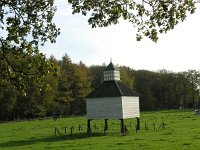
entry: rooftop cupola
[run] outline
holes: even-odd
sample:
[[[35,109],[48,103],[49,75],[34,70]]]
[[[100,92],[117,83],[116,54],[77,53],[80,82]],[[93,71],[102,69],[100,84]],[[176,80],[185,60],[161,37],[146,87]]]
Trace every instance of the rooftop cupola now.
[[[120,73],[118,68],[111,62],[110,63],[106,68],[104,71],[104,81],[111,81],[120,80]]]

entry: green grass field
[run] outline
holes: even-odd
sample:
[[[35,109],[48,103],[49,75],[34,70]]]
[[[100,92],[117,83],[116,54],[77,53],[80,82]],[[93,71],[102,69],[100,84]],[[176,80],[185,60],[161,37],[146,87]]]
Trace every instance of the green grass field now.
[[[91,149],[120,150],[132,150],[136,149],[147,150],[151,149],[154,150],[160,149],[173,150],[187,150],[189,149],[196,150],[200,149],[200,117],[195,117],[193,110],[184,110],[180,111],[169,111],[147,112],[141,112],[141,130],[136,133],[135,128],[136,119],[128,119],[124,121],[129,131],[129,134],[125,136],[121,135],[120,130],[120,120],[108,120],[109,129],[104,136],[104,120],[95,120],[91,121],[92,133],[89,137],[86,133],[86,129],[87,117],[78,117],[62,118],[55,121],[52,119],[28,121],[1,123],[0,126],[0,149],[5,150],[9,149],[16,150],[22,150],[20,149],[28,150],[33,149],[37,150],[42,149],[52,149],[56,150],[60,149],[73,150],[87,150]],[[55,126],[63,135],[54,135]],[[163,121],[166,124],[164,129],[158,129]],[[70,127],[74,126],[74,131],[73,135],[70,135]],[[79,131],[79,124],[83,129],[83,131]],[[65,134],[64,126],[67,128],[67,133]],[[148,130],[145,129],[145,122],[148,127]],[[95,123],[98,130],[94,129]],[[154,123],[156,126],[156,130],[154,130]]]

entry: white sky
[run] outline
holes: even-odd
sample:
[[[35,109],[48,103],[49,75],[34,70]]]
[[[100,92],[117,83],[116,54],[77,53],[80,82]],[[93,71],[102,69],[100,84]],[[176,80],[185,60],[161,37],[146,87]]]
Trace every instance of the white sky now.
[[[78,14],[72,16],[70,7],[66,5],[66,0],[57,0],[58,9],[55,18],[55,22],[61,29],[61,35],[57,38],[57,42],[54,44],[46,43],[46,45],[40,49],[48,56],[53,55],[58,59],[62,59],[63,54],[68,54],[72,61],[76,63],[83,61],[87,66],[94,65],[100,65],[103,63],[109,64],[111,57],[114,64],[123,65],[136,70],[141,69],[156,71],[162,69],[170,70],[175,72],[182,71],[186,71],[189,69],[193,69],[200,70],[200,30],[200,6],[196,11],[196,13],[187,17],[186,21],[177,25],[174,30],[168,32],[167,34],[161,35],[157,43],[152,42],[150,39],[146,38],[139,42],[137,42],[135,36],[136,30],[130,23],[123,21],[114,26],[103,28],[98,28],[92,29],[88,24],[87,19],[88,18]]]

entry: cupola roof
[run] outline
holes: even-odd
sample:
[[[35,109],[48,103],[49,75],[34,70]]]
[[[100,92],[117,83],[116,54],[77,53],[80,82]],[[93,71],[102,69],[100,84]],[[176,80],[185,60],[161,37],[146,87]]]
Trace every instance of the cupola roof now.
[[[111,61],[110,64],[106,67],[105,71],[115,70],[119,70],[118,69]]]

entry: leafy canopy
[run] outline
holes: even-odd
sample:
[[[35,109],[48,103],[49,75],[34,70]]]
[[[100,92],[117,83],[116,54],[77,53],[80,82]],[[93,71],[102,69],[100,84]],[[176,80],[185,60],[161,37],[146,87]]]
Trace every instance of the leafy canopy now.
[[[195,12],[196,6],[195,8],[196,0],[67,0],[72,6],[73,14],[80,13],[85,16],[89,13],[91,15],[88,21],[92,28],[97,27],[104,27],[108,26],[112,24],[117,24],[121,18],[129,21],[132,25],[138,29],[138,33],[136,35],[137,40],[139,41],[145,36],[149,38],[155,42],[158,40],[158,33],[165,33],[170,30],[173,29],[176,24],[181,21],[184,21],[186,17],[188,12],[192,14]]]
[[[54,5],[54,0],[1,0],[0,3],[0,55],[1,65],[0,69],[1,75],[5,76],[16,81],[20,83],[26,82],[25,80],[31,76],[36,75],[38,78],[47,73],[47,67],[49,66],[44,55],[39,52],[38,46],[44,44],[48,40],[54,44],[56,37],[60,34],[59,30],[53,22],[52,20],[56,10],[56,8]]]

